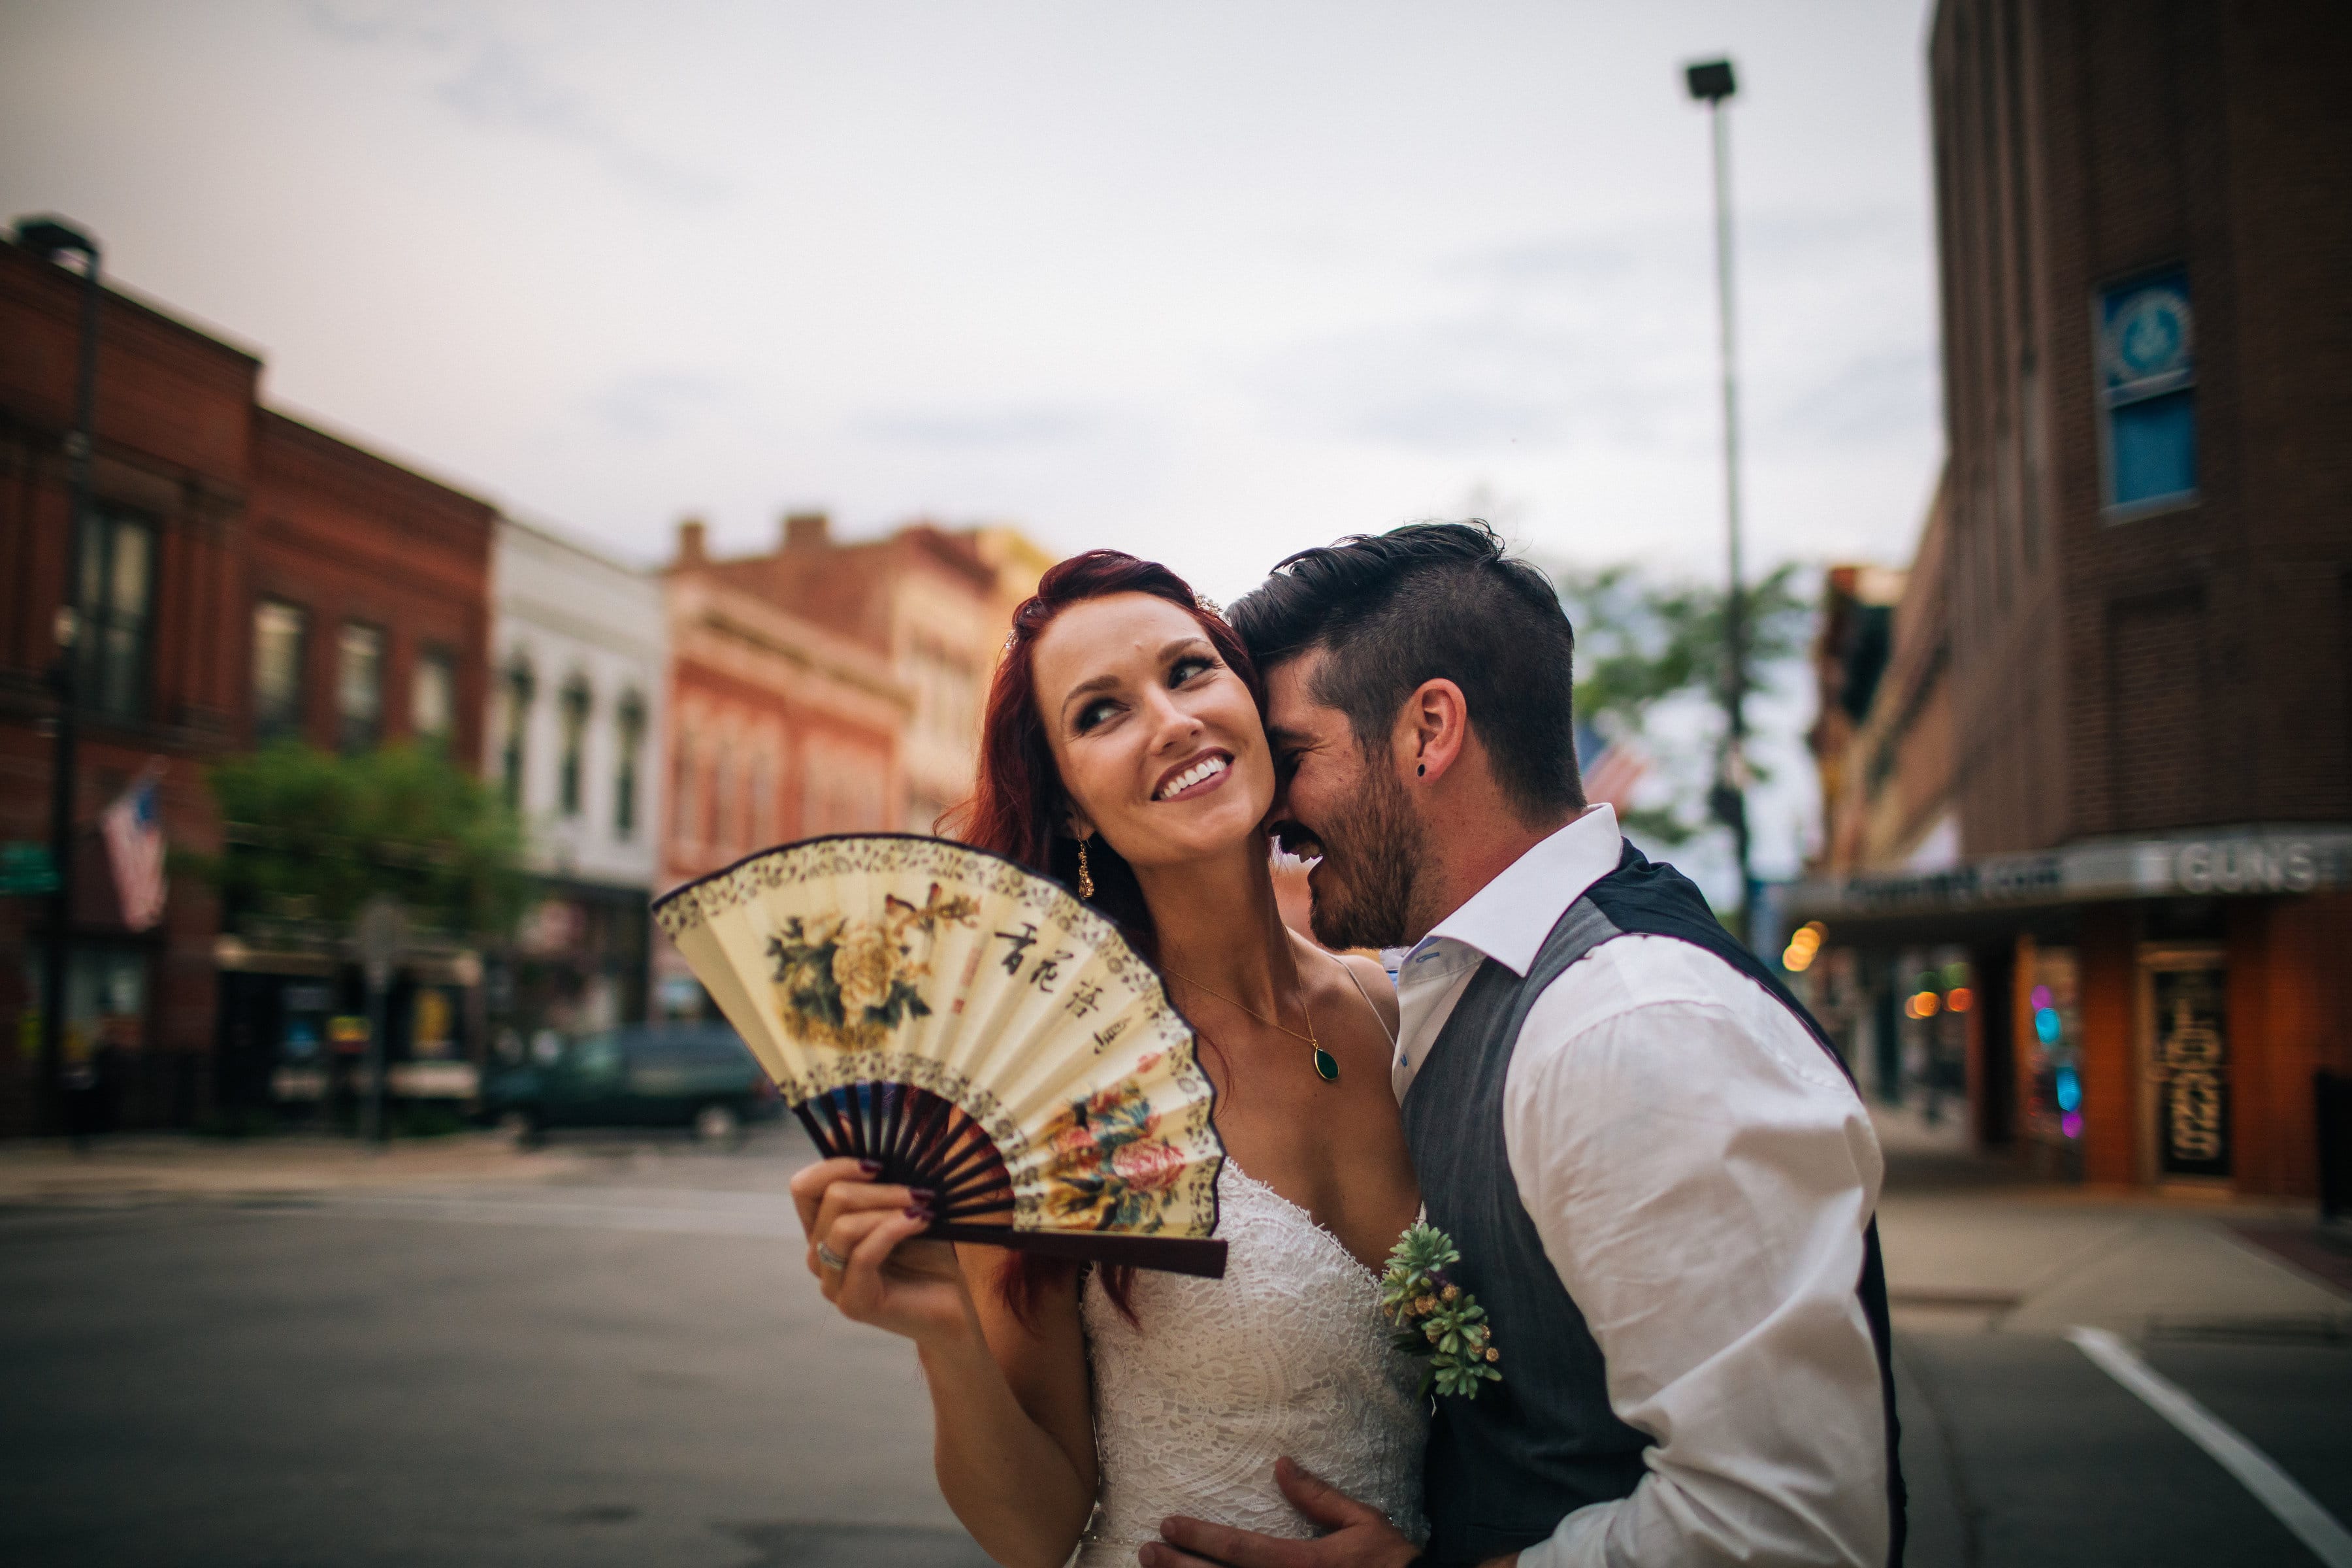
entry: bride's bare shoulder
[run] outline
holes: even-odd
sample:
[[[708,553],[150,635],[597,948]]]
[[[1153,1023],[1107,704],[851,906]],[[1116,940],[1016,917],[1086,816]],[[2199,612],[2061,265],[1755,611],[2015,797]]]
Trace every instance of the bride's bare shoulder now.
[[[1331,952],[1307,943],[1294,934],[1294,939],[1327,962],[1321,965],[1325,978],[1317,990],[1326,1005],[1337,1002],[1340,1020],[1351,1018],[1360,1023],[1377,1020],[1382,1047],[1394,1038],[1400,1021],[1394,984],[1377,959],[1359,952]],[[1370,1017],[1365,1016],[1368,1003]]]
[[[1339,956],[1353,979],[1359,983],[1390,1037],[1393,1038],[1400,1025],[1400,1009],[1393,980],[1377,958],[1363,953],[1346,953]]]

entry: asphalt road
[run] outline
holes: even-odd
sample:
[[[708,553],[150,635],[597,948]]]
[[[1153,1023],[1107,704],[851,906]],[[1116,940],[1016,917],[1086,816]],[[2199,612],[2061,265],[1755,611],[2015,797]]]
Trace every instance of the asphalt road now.
[[[803,1155],[774,1135],[735,1158],[670,1147],[650,1161],[618,1150],[608,1172],[573,1185],[265,1202],[12,1211],[0,1226],[0,1560],[14,1564],[172,1564],[190,1568],[294,1568],[298,1565],[513,1564],[946,1568],[987,1561],[956,1528],[929,1479],[928,1405],[904,1342],[855,1330],[824,1310],[802,1268],[783,1181]]]
[[[1917,1568],[2113,1563],[2145,1568],[2284,1568],[2319,1561],[2214,1460],[2063,1340],[2034,1336],[1916,1332],[1898,1337],[1906,1477],[1914,1489]],[[2138,1346],[2140,1357],[2264,1452],[2339,1521],[2352,1521],[2352,1346],[2156,1342]]]
[[[616,1144],[597,1170],[563,1184],[279,1199],[12,1208],[0,1218],[0,1562],[249,1568],[383,1563],[944,1568],[985,1561],[956,1529],[929,1480],[928,1407],[906,1347],[833,1320],[801,1270],[782,1183],[801,1155],[790,1134],[769,1131],[740,1156]],[[2315,1561],[2217,1464],[2062,1339],[1931,1330],[1900,1335],[1906,1463],[1916,1500],[1914,1563],[1931,1568],[1982,1564],[2298,1564]],[[2352,1345],[2151,1341],[2141,1353],[2285,1468],[2340,1520],[2352,1521]]]

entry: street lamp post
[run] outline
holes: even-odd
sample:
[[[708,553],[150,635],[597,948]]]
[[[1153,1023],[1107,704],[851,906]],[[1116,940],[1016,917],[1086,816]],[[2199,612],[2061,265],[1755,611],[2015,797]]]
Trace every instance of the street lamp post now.
[[[389,1140],[387,1030],[388,989],[407,946],[408,928],[404,912],[397,900],[381,893],[369,899],[357,914],[352,943],[361,962],[365,982],[368,1033],[364,1098],[361,1109],[361,1136],[368,1142],[380,1144]]]
[[[1711,132],[1728,567],[1725,617],[1726,658],[1722,694],[1727,729],[1717,777],[1710,794],[1710,811],[1732,830],[1739,886],[1734,935],[1752,946],[1755,892],[1746,797],[1748,772],[1745,753],[1747,732],[1744,706],[1748,680],[1736,385],[1736,344],[1727,132],[1723,105],[1737,91],[1733,67],[1727,58],[1687,66],[1685,77],[1689,96],[1708,105]]]
[[[55,885],[48,897],[48,938],[44,956],[38,1067],[40,1116],[45,1131],[58,1131],[64,1123],[61,1069],[69,957],[81,637],[79,620],[82,546],[90,504],[96,382],[102,290],[100,247],[88,235],[52,216],[19,220],[15,226],[16,243],[54,264],[68,253],[83,258],[83,293],[75,419],[68,441],[69,496],[64,591],[54,626],[58,655],[52,676],[57,702],[52,772],[51,857]]]

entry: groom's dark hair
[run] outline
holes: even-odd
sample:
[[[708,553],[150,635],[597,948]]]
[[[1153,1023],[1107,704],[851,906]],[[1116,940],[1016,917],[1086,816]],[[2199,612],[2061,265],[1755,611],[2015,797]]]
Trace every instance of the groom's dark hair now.
[[[1405,700],[1423,682],[1442,677],[1456,683],[1506,797],[1530,820],[1583,806],[1572,718],[1573,631],[1551,581],[1527,561],[1507,555],[1502,540],[1484,521],[1417,523],[1297,552],[1280,563],[1264,584],[1232,605],[1227,616],[1265,674],[1286,660],[1320,648],[1328,654],[1312,691],[1315,699],[1345,713],[1358,744],[1368,750],[1385,742]]]

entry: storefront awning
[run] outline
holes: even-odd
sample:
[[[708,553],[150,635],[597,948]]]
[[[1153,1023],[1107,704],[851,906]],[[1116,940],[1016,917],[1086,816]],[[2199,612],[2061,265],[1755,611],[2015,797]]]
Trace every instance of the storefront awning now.
[[[2252,825],[2189,831],[2159,837],[2094,839],[2042,852],[1991,857],[1938,870],[1863,874],[1789,883],[1780,890],[1779,906],[1790,923],[1818,920],[1835,927],[1838,922],[2041,909],[2111,900],[2179,897],[2285,895],[2352,888],[2352,825]]]

